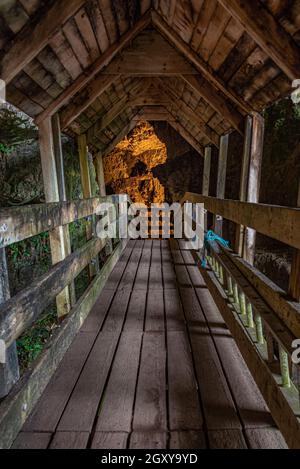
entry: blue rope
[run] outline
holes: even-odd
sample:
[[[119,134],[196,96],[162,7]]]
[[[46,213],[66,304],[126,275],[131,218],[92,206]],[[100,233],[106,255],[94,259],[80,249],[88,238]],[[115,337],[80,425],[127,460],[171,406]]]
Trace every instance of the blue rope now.
[[[205,249],[208,249],[211,241],[212,242],[216,241],[218,242],[222,245],[227,248],[230,246],[230,242],[225,240],[219,236],[211,230],[209,230],[206,234],[204,240],[203,258],[201,266],[204,268],[208,267],[207,266],[207,261],[205,258]]]

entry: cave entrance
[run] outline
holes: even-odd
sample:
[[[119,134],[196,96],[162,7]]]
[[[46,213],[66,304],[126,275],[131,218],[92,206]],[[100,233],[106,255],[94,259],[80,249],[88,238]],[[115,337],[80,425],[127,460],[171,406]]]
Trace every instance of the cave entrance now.
[[[149,207],[153,202],[158,204],[166,202],[171,203],[180,201],[185,192],[196,192],[199,188],[199,184],[203,170],[203,160],[191,146],[166,122],[156,122],[140,120],[132,130],[103,160],[107,194],[124,193],[128,194],[133,202],[145,204]]]

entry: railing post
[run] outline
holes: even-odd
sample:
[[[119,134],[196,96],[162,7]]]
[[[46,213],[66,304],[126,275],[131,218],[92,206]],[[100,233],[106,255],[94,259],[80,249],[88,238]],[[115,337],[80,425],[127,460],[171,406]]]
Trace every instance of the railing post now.
[[[227,164],[228,152],[229,138],[229,134],[220,137],[220,146],[219,157],[218,168],[217,191],[217,198],[221,199],[225,199],[226,178]],[[223,227],[223,218],[217,215],[215,217],[215,233],[222,237]]]
[[[16,343],[14,342],[9,348],[5,350],[4,355],[6,355],[1,357],[0,368],[0,399],[4,397],[9,393],[13,386],[19,379],[19,367],[18,360]],[[5,302],[10,298],[10,294],[8,273],[5,249],[1,247],[0,252],[0,304]]]
[[[202,194],[205,196],[209,196],[210,181],[211,161],[212,150],[210,146],[206,146],[208,147],[205,147],[204,166],[203,179]],[[207,228],[208,215],[207,212],[205,215],[204,228],[206,232]]]
[[[264,134],[264,118],[259,114],[254,114],[252,118],[252,136],[250,160],[249,168],[247,201],[250,203],[259,203],[259,197],[261,177],[261,172],[263,152]],[[252,265],[254,264],[255,255],[256,231],[250,228],[246,227],[245,235],[244,256],[243,254],[244,259]]]
[[[97,181],[99,188],[99,192],[101,197],[105,197],[107,195],[106,193],[106,189],[104,173],[103,162],[103,157],[101,153],[99,152],[96,156],[94,162],[95,160],[95,165]],[[113,246],[112,241],[111,239],[107,239],[105,250],[107,256],[111,254],[113,250]]]
[[[251,149],[252,135],[252,126],[253,122],[251,116],[247,116],[245,130],[242,167],[241,175],[240,188],[240,202],[247,202],[248,181],[249,169]],[[245,231],[246,227],[242,225],[236,225],[236,231],[235,250],[238,255],[243,256],[243,252],[245,237]]]
[[[289,283],[289,294],[298,302],[300,302],[300,250],[294,249],[292,263],[290,276]],[[299,207],[300,209],[300,180],[299,182],[298,190],[297,207]]]
[[[60,194],[64,194],[64,179],[62,158],[61,147],[59,151],[58,141],[60,138],[59,124],[58,117],[54,119],[56,132],[55,145],[54,149],[54,143],[52,121],[50,116],[39,124],[39,136],[40,150],[43,178],[46,203],[56,202],[60,202]],[[55,264],[66,258],[70,252],[70,244],[69,233],[65,227],[61,226],[49,232],[49,236],[51,249],[52,263]],[[63,317],[70,311],[72,302],[69,287],[66,287],[57,297],[56,301],[57,305],[57,311],[58,317]],[[55,156],[55,148],[59,153],[58,157]]]
[[[86,134],[83,134],[78,137],[78,147],[80,166],[81,183],[82,185],[83,198],[89,198],[93,197],[92,192],[90,175],[89,162],[89,156],[87,143]],[[93,236],[95,232],[95,225],[96,221],[94,216],[92,216],[92,220],[88,222],[86,228],[86,232],[87,240],[90,240]],[[89,273],[91,279],[99,272],[99,260],[97,256],[89,266]]]

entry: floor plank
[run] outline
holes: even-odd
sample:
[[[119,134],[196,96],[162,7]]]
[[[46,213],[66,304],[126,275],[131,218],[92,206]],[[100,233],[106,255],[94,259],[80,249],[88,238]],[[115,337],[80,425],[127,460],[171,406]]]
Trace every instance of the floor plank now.
[[[144,327],[144,323],[146,307],[147,291],[145,290],[133,290],[129,303],[126,320],[125,319],[124,330],[125,332],[129,332],[133,331],[142,332]]]
[[[151,257],[152,247],[152,240],[145,240],[141,257],[140,263],[138,267],[137,273],[134,285],[134,289],[137,290],[147,290],[148,288],[148,284],[150,268]]]
[[[93,438],[91,449],[111,449],[113,450],[126,449],[127,444],[128,434],[127,433],[113,432],[96,432]]]
[[[178,450],[179,449],[207,449],[207,445],[205,435],[203,431],[184,431],[178,432],[172,431],[170,438],[170,449]]]
[[[58,431],[66,431],[91,432],[101,397],[117,344],[119,334],[115,333],[101,332],[93,348],[82,373],[76,385],[58,426]]]
[[[118,331],[121,332],[123,325],[125,317],[131,294],[130,290],[124,289],[126,290],[119,290],[116,294],[110,308],[109,313],[103,326],[103,331],[108,332],[114,332]]]
[[[247,367],[235,342],[229,332],[225,323],[208,290],[198,289],[197,295],[202,305],[210,329],[214,337],[216,346],[226,375],[245,428],[268,427],[274,427],[274,422],[262,396],[250,372]]]
[[[216,430],[208,432],[209,445],[210,449],[247,449],[247,445],[245,441],[244,437],[241,431],[232,429],[228,430]]]
[[[84,323],[81,329],[81,332],[95,332],[99,331],[102,325],[108,311],[115,292],[111,290],[104,289],[101,294]]]
[[[76,337],[49,383],[23,428],[24,431],[34,432],[54,432],[82,369],[94,342],[94,334],[86,333],[79,333]]]
[[[101,403],[101,410],[98,419],[96,430],[98,432],[131,432],[131,427],[134,401],[136,384],[137,380],[142,334],[135,332],[131,332],[122,334],[104,397]]]
[[[129,241],[120,258],[106,282],[105,287],[107,290],[110,289],[115,291],[117,288],[124,272],[126,268],[128,262],[133,251],[134,244],[130,241]]]
[[[30,432],[20,432],[18,436],[12,446],[12,449],[46,449],[51,439],[52,433]]]
[[[141,256],[143,247],[143,242],[139,243],[136,243],[136,247],[134,248],[129,261],[122,276],[121,280],[119,284],[118,289],[126,289],[131,290],[133,286],[135,279]]]
[[[149,290],[147,300],[146,315],[145,326],[145,330],[149,332],[160,332],[165,330],[164,304],[164,294],[163,290],[152,290],[154,291]]]
[[[166,449],[167,445],[167,433],[163,432],[133,432],[130,439],[130,443],[129,448],[132,449]]]
[[[248,440],[251,449],[288,449],[287,445],[282,435],[278,429],[274,428],[258,428],[254,429],[246,429],[246,436]]]
[[[157,290],[163,290],[162,267],[161,250],[160,241],[156,240],[153,240],[152,249],[151,261],[149,277],[149,289],[150,291]]]
[[[90,433],[86,432],[57,432],[54,436],[49,449],[86,449],[88,442]]]
[[[167,290],[169,289],[173,290],[177,288],[177,282],[176,275],[170,250],[168,241],[162,241],[162,265],[163,279],[164,289]]]
[[[194,372],[189,342],[186,332],[168,332],[167,337],[168,365],[169,413],[169,422],[170,430],[200,430],[203,424],[203,420],[198,396],[196,379]]]
[[[133,429],[141,431],[162,431],[167,429],[166,392],[166,358],[165,339],[163,333],[152,333],[144,333],[140,369],[136,394],[136,398],[133,423]]]
[[[178,290],[165,290],[164,294],[165,306],[167,329],[169,331],[185,331],[186,329],[185,319],[181,302],[180,296]]]

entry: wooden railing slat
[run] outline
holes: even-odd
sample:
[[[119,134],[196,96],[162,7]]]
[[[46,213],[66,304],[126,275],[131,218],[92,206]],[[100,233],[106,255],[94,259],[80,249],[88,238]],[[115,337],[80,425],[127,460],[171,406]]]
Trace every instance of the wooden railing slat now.
[[[295,248],[300,249],[300,209],[287,207],[263,204],[255,204],[227,199],[223,200],[211,197],[207,197],[199,194],[188,193],[183,197],[183,202],[187,200],[194,203],[204,203],[206,209],[210,212],[221,216],[226,219],[253,229],[260,233],[282,242]]]

